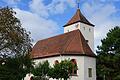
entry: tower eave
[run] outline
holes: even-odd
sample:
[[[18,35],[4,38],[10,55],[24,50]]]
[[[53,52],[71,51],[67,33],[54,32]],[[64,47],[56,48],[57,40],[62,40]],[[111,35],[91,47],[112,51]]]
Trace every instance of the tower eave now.
[[[63,27],[64,27],[74,24],[79,22],[89,25],[93,27],[95,27],[95,25],[93,24],[86,23],[84,22],[79,20],[79,21],[74,22],[69,24],[64,25]]]

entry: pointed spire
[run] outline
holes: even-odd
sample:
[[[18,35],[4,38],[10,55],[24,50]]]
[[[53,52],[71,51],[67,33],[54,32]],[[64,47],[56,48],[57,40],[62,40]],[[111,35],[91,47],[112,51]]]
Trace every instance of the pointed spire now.
[[[93,24],[92,24],[84,17],[79,8],[78,8],[74,16],[68,21],[66,25],[62,26],[65,27],[69,25],[71,25],[78,22],[84,23],[89,25],[94,26]]]
[[[95,26],[89,22],[84,16],[81,12],[79,6],[80,8],[80,0],[76,0],[77,8],[77,10],[74,16],[69,20],[67,24],[62,27],[65,27],[69,25],[79,22],[80,22],[93,26]]]

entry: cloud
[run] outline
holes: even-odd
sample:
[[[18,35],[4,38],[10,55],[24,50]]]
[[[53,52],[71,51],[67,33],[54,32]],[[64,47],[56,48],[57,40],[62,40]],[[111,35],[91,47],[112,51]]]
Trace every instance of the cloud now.
[[[45,38],[55,35],[59,32],[59,28],[56,22],[52,20],[43,18],[34,13],[32,13],[28,11],[21,10],[17,8],[13,9],[17,12],[16,17],[18,17],[21,21],[22,25],[26,30],[31,32],[31,36],[33,40],[34,38],[34,42],[39,40]]]
[[[47,6],[49,11],[52,13],[56,14],[60,14],[64,13],[65,10],[68,9],[69,6],[71,8],[75,6],[75,1],[73,0],[54,0],[51,2],[52,3]]]
[[[1,0],[6,3],[8,4],[6,5],[15,5],[22,0]]]
[[[104,38],[105,38],[107,32],[112,28],[118,25],[120,25],[119,21],[120,19],[119,20],[113,20],[113,14],[115,19],[116,18],[117,19],[117,17],[115,16],[118,11],[115,6],[116,5],[110,4],[96,3],[95,5],[95,3],[91,5],[90,3],[86,2],[82,5],[82,10],[89,19],[89,20],[95,24],[95,35],[94,33],[95,37],[94,35],[95,41],[95,48],[96,50],[96,46],[101,44],[100,40]],[[103,0],[105,1],[107,0]]]
[[[60,14],[64,13],[64,12],[67,8],[68,7],[74,7],[75,5],[75,1],[73,0],[53,0],[47,5],[44,4],[44,0],[32,0],[29,4],[29,6],[32,12],[34,12],[38,14],[43,17],[45,17],[45,18],[50,16],[50,14],[54,15],[55,14]]]
[[[46,6],[44,5],[43,0],[32,0],[29,4],[29,6],[32,12],[39,14],[40,16],[47,17],[49,16],[49,14]]]

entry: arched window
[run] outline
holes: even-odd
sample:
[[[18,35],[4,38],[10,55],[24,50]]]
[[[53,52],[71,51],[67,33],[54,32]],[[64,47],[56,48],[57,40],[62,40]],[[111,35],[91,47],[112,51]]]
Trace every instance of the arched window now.
[[[56,59],[54,63],[57,64],[60,62],[57,60]]]
[[[74,67],[72,71],[72,74],[77,74],[77,63],[75,59],[71,59],[71,61]]]

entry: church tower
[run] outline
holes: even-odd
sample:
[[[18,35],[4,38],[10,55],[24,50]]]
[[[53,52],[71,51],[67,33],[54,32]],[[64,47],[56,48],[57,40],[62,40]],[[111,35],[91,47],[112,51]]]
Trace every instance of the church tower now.
[[[87,42],[93,52],[94,52],[94,25],[89,22],[83,15],[80,10],[78,6],[78,8],[76,12],[72,18],[67,22],[68,23],[63,26],[64,28],[64,33],[65,33],[75,30],[79,29],[83,35]],[[79,4],[78,5],[79,7]]]

